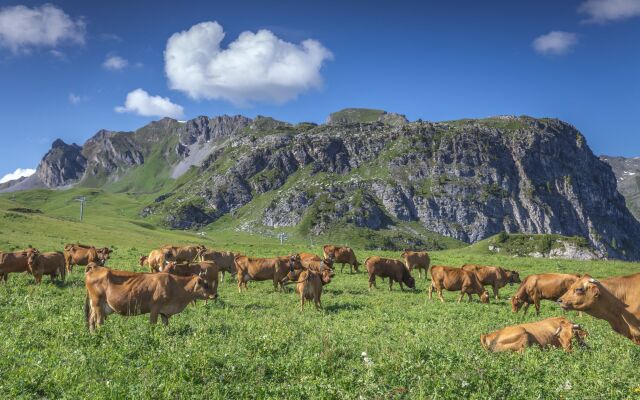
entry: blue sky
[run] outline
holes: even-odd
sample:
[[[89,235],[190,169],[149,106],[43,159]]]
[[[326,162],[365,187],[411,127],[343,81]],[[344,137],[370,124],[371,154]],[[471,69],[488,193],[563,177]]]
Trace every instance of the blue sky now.
[[[308,121],[323,122],[329,113],[346,107],[372,107],[406,114],[408,118],[434,121],[505,114],[557,117],[570,122],[583,132],[595,154],[640,156],[640,0],[535,1],[359,2],[218,2],[112,1],[108,2],[56,1],[47,6],[40,2],[0,2],[0,177],[19,168],[34,168],[56,138],[81,144],[100,129],[133,130],[159,118],[161,114],[187,119],[200,115],[243,114],[251,117],[261,114],[292,122]]]

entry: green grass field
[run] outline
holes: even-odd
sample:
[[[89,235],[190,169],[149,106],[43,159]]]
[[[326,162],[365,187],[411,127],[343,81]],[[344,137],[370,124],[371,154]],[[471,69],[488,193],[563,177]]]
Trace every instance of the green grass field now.
[[[239,295],[233,282],[221,283],[219,302],[200,303],[171,318],[169,327],[150,327],[147,316],[125,318],[114,315],[94,334],[88,334],[83,317],[84,288],[82,268],[77,267],[64,284],[51,284],[47,278],[37,287],[31,276],[12,274],[7,286],[0,286],[0,392],[2,398],[290,398],[353,398],[376,399],[403,398],[533,398],[603,399],[640,397],[640,347],[613,332],[606,322],[573,313],[565,314],[587,328],[589,348],[566,354],[559,350],[530,349],[522,354],[487,354],[480,345],[478,335],[512,324],[564,314],[552,302],[543,302],[541,316],[512,314],[508,300],[516,287],[503,288],[500,301],[485,305],[478,302],[456,304],[456,293],[446,293],[447,304],[427,300],[428,280],[417,280],[417,290],[402,292],[396,286],[392,293],[379,281],[379,290],[367,291],[367,274],[339,273],[323,293],[324,312],[316,312],[311,304],[301,313],[296,294],[274,292],[270,282],[249,283],[249,291]],[[32,245],[44,251],[61,250],[64,243],[74,241],[115,247],[109,267],[136,270],[137,257],[164,243],[203,243],[209,247],[234,250],[255,256],[272,256],[305,250],[319,253],[321,242],[311,246],[303,239],[280,245],[276,238],[254,236],[225,229],[210,229],[205,239],[190,232],[165,231],[136,217],[141,198],[124,194],[102,194],[92,198],[84,223],[75,221],[78,203],[54,192],[38,191],[0,197],[0,249],[11,250]],[[481,245],[430,253],[434,264],[459,265],[468,261],[519,269],[521,276],[541,272],[588,272],[597,277],[640,272],[640,264],[611,261],[586,262],[508,257],[491,254]],[[43,214],[23,214],[5,210],[20,206],[42,209]],[[400,254],[354,249],[361,260],[372,254],[396,257]]]

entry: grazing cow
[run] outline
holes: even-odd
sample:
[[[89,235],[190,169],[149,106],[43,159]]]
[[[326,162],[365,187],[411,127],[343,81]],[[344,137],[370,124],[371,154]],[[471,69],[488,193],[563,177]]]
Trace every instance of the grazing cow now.
[[[313,300],[316,310],[322,309],[321,300],[321,296],[324,285],[330,283],[331,279],[328,271],[321,272],[311,269],[307,269],[302,272],[297,280],[296,291],[300,296],[301,303],[300,308],[302,312],[304,308],[304,304],[306,300]]]
[[[499,289],[507,285],[507,284],[512,285],[515,283],[521,283],[519,272],[506,270],[500,267],[484,266],[473,264],[463,264],[462,269],[473,272],[477,275],[483,286],[490,285],[493,290],[494,297],[497,301],[499,298]]]
[[[294,269],[290,268],[288,276],[289,283],[294,283],[299,280],[301,273],[308,270],[319,273],[323,276],[322,283],[324,285],[330,283],[335,274],[334,273],[330,259],[323,259],[318,261],[307,258],[307,261],[301,260],[301,262],[303,269]],[[303,253],[301,253],[301,259]]]
[[[28,267],[30,272],[34,277],[36,283],[40,285],[43,275],[49,275],[52,283],[59,276],[64,282],[66,274],[66,262],[65,255],[61,252],[47,252],[43,253],[35,252],[31,252],[28,258]]]
[[[247,282],[251,280],[258,281],[273,280],[274,290],[280,288],[284,289],[284,283],[289,280],[288,275],[291,269],[295,270],[299,270],[303,269],[299,255],[293,255],[271,258],[252,258],[245,256],[237,256],[234,260],[237,272],[238,289],[240,293],[243,287],[247,289]]]
[[[202,261],[210,261],[216,263],[222,275],[222,279],[224,282],[225,273],[227,272],[234,276],[237,274],[234,261],[235,257],[241,254],[227,251],[223,251],[207,250],[202,255]]]
[[[426,279],[430,264],[430,258],[427,252],[418,252],[406,250],[401,255],[404,260],[405,265],[411,273],[415,267],[418,271],[420,279],[424,269],[424,279]]]
[[[580,276],[576,274],[567,274],[548,273],[544,274],[536,274],[528,276],[523,280],[516,293],[511,299],[513,313],[518,311],[524,304],[524,313],[526,314],[530,304],[534,304],[536,311],[536,315],[539,315],[540,309],[540,300],[544,299],[555,301],[561,297],[566,292],[570,286],[578,280]]]
[[[177,246],[165,245],[160,249],[171,249],[175,255],[175,261],[179,263],[188,262],[193,262],[202,257],[202,255],[207,251],[206,247],[202,245],[190,246]]]
[[[537,345],[543,348],[548,347],[562,348],[567,352],[572,351],[572,340],[574,337],[580,346],[586,346],[584,339],[588,334],[579,325],[575,324],[563,317],[554,317],[535,322],[509,326],[494,332],[480,336],[480,341],[484,349],[490,352],[502,352],[507,351],[522,352],[527,347]]]
[[[156,324],[159,315],[166,326],[170,317],[181,312],[190,303],[198,299],[217,299],[217,294],[202,276],[193,275],[184,277],[165,273],[142,273],[114,270],[92,263],[86,267],[85,277],[86,295],[84,310],[87,326],[92,333],[97,326],[103,324],[109,314],[114,312],[124,316],[150,314],[150,324]]]
[[[431,273],[432,281],[429,290],[429,299],[432,299],[432,292],[435,287],[440,300],[444,303],[444,299],[442,293],[443,288],[449,291],[461,291],[458,301],[459,304],[466,293],[468,296],[468,300],[472,301],[472,294],[478,294],[482,303],[489,303],[489,294],[484,288],[478,277],[475,273],[458,268],[443,266],[431,266]]]
[[[95,263],[104,266],[110,255],[110,249],[106,247],[98,249],[93,246],[78,244],[66,244],[64,247],[64,255],[67,273],[71,273],[74,265],[80,265],[85,266],[91,263]]]
[[[332,259],[334,264],[341,263],[341,271],[342,273],[345,264],[349,264],[350,268],[350,273],[353,273],[354,268],[357,273],[360,264],[357,260],[354,251],[350,247],[329,245],[325,245],[323,248],[323,257],[326,259]]]
[[[213,289],[217,294],[219,271],[219,269],[216,263],[210,262],[177,263],[173,261],[167,264],[163,271],[172,274],[180,276],[200,275],[204,277],[209,285],[213,287]]]
[[[404,290],[403,284],[406,284],[410,288],[415,288],[415,281],[408,269],[407,269],[403,263],[397,260],[374,256],[366,259],[364,264],[367,270],[369,278],[369,291],[372,287],[376,287],[376,276],[383,278],[389,278],[389,290],[392,290],[392,285],[394,281],[399,283],[401,290]]]
[[[150,272],[161,272],[168,262],[172,261],[176,261],[176,251],[172,248],[164,248],[160,249],[155,249],[150,252],[149,256],[144,259],[141,257],[140,261],[140,265],[144,266],[145,262],[149,266]]]
[[[29,257],[34,253],[38,253],[38,250],[33,248],[29,248],[23,251],[13,252],[0,252],[0,281],[7,282],[9,273],[20,273],[29,271],[28,262]]]
[[[574,310],[583,311],[596,318],[606,320],[614,331],[640,345],[640,273],[630,275],[613,277],[600,280],[593,279],[589,275],[585,275],[576,281],[557,301],[564,310]]]

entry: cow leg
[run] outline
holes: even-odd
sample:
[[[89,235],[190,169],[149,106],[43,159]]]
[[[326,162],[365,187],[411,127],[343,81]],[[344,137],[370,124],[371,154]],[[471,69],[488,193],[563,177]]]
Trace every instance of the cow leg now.
[[[497,300],[499,300],[499,291],[497,283],[494,283],[492,286],[494,297]]]
[[[400,280],[399,285],[401,289],[401,291],[405,291],[404,290],[403,284]]]
[[[432,283],[429,287],[428,293],[428,297],[430,301],[432,299],[433,285]]]
[[[534,304],[536,311],[536,315],[539,315],[540,311],[540,299],[538,295],[536,293],[533,298]]]
[[[158,317],[158,313],[157,310],[151,310],[150,315],[150,324],[155,325],[157,324]]]
[[[527,302],[525,303],[524,304],[523,315],[526,315],[529,307],[531,303]]]
[[[375,275],[369,275],[369,283],[368,288],[370,292],[373,286],[374,288],[375,286]]]
[[[300,311],[302,312],[304,309],[305,298],[304,295],[304,288],[301,292],[301,300]]]
[[[4,273],[3,273],[1,274],[0,275],[0,281],[5,283],[7,282],[8,274]]]
[[[168,316],[164,314],[160,314],[162,322],[164,326],[167,326],[169,321],[169,317]]]
[[[393,280],[390,276],[389,278],[389,291],[393,290],[392,289]]]
[[[344,263],[341,263],[341,271],[339,272],[343,273],[344,265]]]
[[[457,302],[460,303],[461,303],[462,300],[465,294],[465,292],[463,291],[461,291],[460,295]]]
[[[471,301],[472,303],[472,297],[471,293],[467,293],[468,299],[469,304]]]
[[[239,293],[243,292],[242,291],[243,281],[243,273],[239,272],[237,275],[237,283]]]

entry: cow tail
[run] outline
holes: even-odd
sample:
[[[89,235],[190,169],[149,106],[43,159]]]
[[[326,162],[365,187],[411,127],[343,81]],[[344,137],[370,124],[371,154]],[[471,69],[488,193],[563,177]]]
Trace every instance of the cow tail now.
[[[85,321],[88,328],[89,326],[89,321],[91,310],[89,294],[87,293],[85,298],[84,309],[84,313]]]
[[[371,258],[373,257],[368,257],[364,260],[364,264],[365,268],[367,267],[367,263],[370,258]]]

